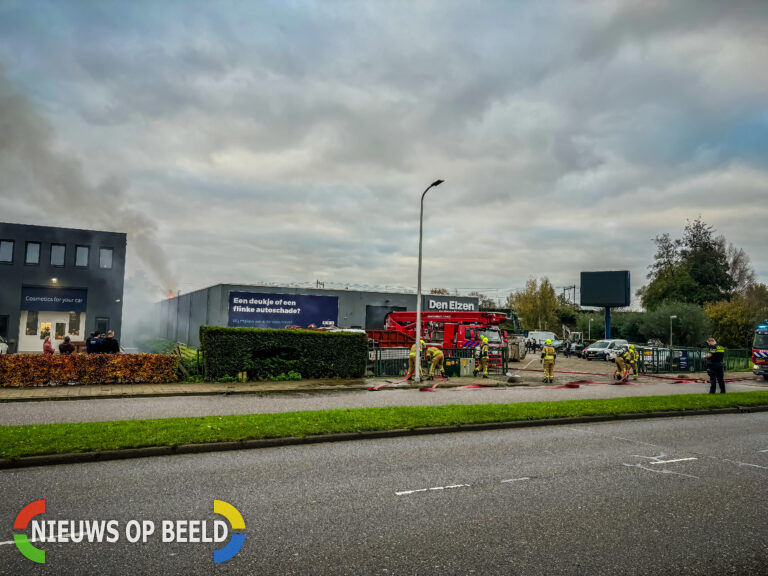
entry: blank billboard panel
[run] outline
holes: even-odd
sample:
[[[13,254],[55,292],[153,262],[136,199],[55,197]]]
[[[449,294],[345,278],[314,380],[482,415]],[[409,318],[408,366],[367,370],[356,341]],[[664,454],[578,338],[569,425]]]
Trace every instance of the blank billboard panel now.
[[[630,306],[630,272],[626,271],[581,272],[581,295],[580,302],[582,306],[611,307],[619,307]]]

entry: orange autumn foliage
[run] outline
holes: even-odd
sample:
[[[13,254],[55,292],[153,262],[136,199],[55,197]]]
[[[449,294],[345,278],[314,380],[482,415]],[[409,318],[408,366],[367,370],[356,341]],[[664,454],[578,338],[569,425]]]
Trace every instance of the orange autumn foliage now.
[[[177,368],[178,357],[174,355],[158,354],[74,354],[70,355],[6,354],[0,356],[0,384],[4,387],[13,386],[17,387],[74,383],[87,385],[109,383],[157,383],[174,382],[178,380]]]

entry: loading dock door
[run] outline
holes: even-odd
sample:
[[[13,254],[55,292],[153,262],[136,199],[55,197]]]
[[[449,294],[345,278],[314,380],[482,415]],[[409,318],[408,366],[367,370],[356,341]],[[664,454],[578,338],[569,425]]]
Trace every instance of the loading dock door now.
[[[370,329],[381,330],[385,328],[385,316],[391,312],[398,311],[407,311],[407,307],[393,306],[378,306],[366,305],[366,310],[365,329]]]

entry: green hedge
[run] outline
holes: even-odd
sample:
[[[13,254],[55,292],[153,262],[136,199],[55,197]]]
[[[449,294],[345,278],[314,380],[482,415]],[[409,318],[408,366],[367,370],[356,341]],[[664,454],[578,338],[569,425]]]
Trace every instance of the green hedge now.
[[[362,378],[365,373],[367,358],[367,337],[365,333],[323,332],[309,330],[237,328],[202,326],[200,330],[200,339],[204,362],[204,373],[207,379],[216,379],[228,376],[235,377],[240,371],[247,371],[249,379],[269,379],[292,371],[300,374],[302,378]]]

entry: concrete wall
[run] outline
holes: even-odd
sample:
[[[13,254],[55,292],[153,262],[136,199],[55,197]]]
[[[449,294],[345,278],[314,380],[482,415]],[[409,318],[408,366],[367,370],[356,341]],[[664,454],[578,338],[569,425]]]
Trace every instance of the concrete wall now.
[[[94,330],[97,316],[109,318],[109,325],[119,337],[121,331],[126,245],[126,234],[119,233],[17,224],[0,223],[0,240],[13,240],[13,263],[0,263],[0,316],[8,315],[8,339],[18,341],[22,306],[21,301],[22,287],[67,288],[79,288],[87,290],[86,324],[80,329],[88,333]],[[26,242],[37,242],[41,243],[39,265],[25,265]],[[65,262],[63,267],[51,266],[51,244],[65,244]],[[112,269],[99,269],[99,247],[108,247],[113,249]],[[90,247],[88,266],[84,268],[75,267],[75,253],[77,245]]]

